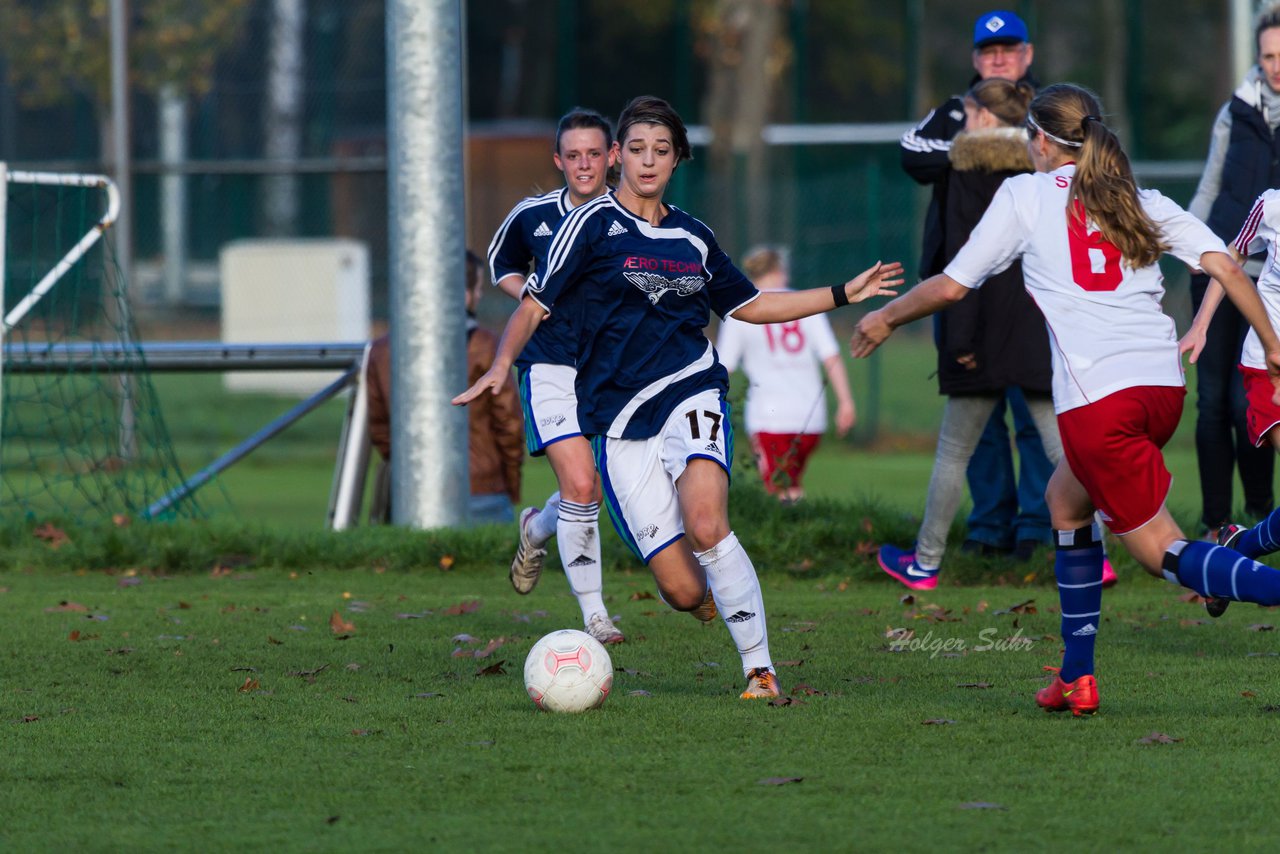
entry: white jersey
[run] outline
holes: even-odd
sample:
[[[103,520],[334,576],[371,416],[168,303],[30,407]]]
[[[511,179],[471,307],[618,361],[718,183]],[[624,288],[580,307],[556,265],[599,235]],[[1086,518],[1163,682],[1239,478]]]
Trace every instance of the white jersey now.
[[[749,382],[745,412],[745,425],[748,433],[820,434],[826,431],[827,417],[821,367],[824,360],[839,353],[839,347],[829,322],[823,314],[785,323],[751,324],[728,317],[721,326],[716,345],[720,361],[730,373],[741,364]]]
[[[1074,217],[1069,230],[1066,203],[1076,166],[1069,164],[1051,172],[1020,175],[1006,179],[970,238],[944,272],[965,287],[974,288],[1021,257],[1026,288],[1046,318],[1053,357],[1053,398],[1058,414],[1091,403],[1125,388],[1144,386],[1183,386],[1184,380],[1174,321],[1162,312],[1163,279],[1157,264],[1134,270],[1123,263],[1119,251],[1090,225],[1080,225]],[[1159,227],[1170,252],[1196,270],[1202,253],[1227,251],[1225,245],[1204,224],[1157,191],[1139,191],[1140,204]]]
[[[1258,291],[1273,327],[1280,327],[1280,250],[1280,190],[1272,189],[1264,192],[1257,200],[1241,231],[1232,244],[1244,256],[1267,251],[1267,256],[1257,284]],[[1242,349],[1240,363],[1246,367],[1266,370],[1265,354],[1256,331],[1251,328],[1247,334]]]

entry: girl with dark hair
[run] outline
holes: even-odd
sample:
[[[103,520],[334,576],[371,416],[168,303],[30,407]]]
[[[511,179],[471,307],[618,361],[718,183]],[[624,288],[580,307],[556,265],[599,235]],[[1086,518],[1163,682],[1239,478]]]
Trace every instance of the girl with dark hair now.
[[[899,325],[949,306],[1020,257],[1026,286],[1047,320],[1053,356],[1053,395],[1064,453],[1047,491],[1057,547],[1055,569],[1059,586],[1064,659],[1052,683],[1035,696],[1046,710],[1090,714],[1100,705],[1092,655],[1100,621],[1103,553],[1095,508],[1143,569],[1202,595],[1280,605],[1280,573],[1219,545],[1186,539],[1164,504],[1172,480],[1160,451],[1177,427],[1185,394],[1180,352],[1198,355],[1211,312],[1200,312],[1180,344],[1171,319],[1161,313],[1162,277],[1155,261],[1166,251],[1217,279],[1259,335],[1271,381],[1280,387],[1280,344],[1251,281],[1208,228],[1158,192],[1138,189],[1128,160],[1114,133],[1103,122],[1097,97],[1081,87],[1063,83],[1043,89],[1030,105],[1028,150],[1037,172],[1006,179],[968,241],[944,271],[860,320],[850,346],[855,356],[869,356]]]
[[[759,292],[718,246],[713,231],[695,218],[662,200],[677,165],[692,156],[683,121],[664,100],[648,96],[632,99],[619,118],[615,152],[622,164],[618,188],[570,212],[557,230],[544,268],[526,284],[523,301],[508,323],[492,370],[453,401],[461,405],[505,385],[512,360],[542,321],[578,298],[582,303],[581,334],[576,338],[578,416],[584,433],[590,434],[607,506],[619,535],[650,568],[664,600],[675,609],[711,617],[711,595],[740,653],[747,684],[743,699],[777,697],[780,691],[769,652],[762,595],[754,567],[730,528],[727,503],[733,440],[727,401],[728,376],[703,332],[711,312],[754,323],[785,322],[824,312],[849,302],[887,293],[901,281],[901,264],[876,264],[849,282],[825,290]]]

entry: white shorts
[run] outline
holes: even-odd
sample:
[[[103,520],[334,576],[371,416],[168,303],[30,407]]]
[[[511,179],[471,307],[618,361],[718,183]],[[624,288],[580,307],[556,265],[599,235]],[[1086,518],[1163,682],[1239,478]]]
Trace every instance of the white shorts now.
[[[617,439],[598,436],[592,442],[607,507],[616,530],[635,554],[647,563],[653,555],[685,535],[676,484],[690,460],[697,458],[711,459],[729,472],[732,460],[733,438],[728,404],[716,390],[708,390],[685,400],[673,411],[658,435],[642,440]]]
[[[518,370],[518,379],[523,408],[527,450],[533,456],[543,455],[547,446],[564,439],[582,435],[578,420],[575,386],[576,369],[569,366],[546,364],[533,364],[526,370]]]

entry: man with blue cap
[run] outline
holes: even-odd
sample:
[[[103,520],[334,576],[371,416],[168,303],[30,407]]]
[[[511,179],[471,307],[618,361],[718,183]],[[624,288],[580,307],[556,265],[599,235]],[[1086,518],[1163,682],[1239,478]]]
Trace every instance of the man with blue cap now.
[[[1019,388],[1008,393],[1009,407],[1014,412],[1015,436],[1021,464],[1021,484],[1015,472],[1003,401],[996,408],[968,467],[968,479],[974,507],[968,522],[969,532],[962,550],[984,554],[1006,554],[1016,550],[1019,557],[1028,558],[1037,546],[1050,540],[1050,523],[1043,490],[1053,469]],[[944,224],[945,198],[951,170],[950,151],[953,138],[964,129],[966,120],[963,97],[954,95],[905,134],[900,141],[901,162],[905,171],[920,184],[932,187],[932,198],[927,210],[919,275],[922,280],[941,272],[946,263]],[[998,9],[978,16],[973,29],[972,63],[976,73],[969,85],[994,77],[1037,86],[1028,73],[1035,53],[1024,21],[1012,12]],[[1044,335],[1037,330],[1025,330],[1026,335]],[[1023,335],[1023,330],[1010,330],[1010,334]]]

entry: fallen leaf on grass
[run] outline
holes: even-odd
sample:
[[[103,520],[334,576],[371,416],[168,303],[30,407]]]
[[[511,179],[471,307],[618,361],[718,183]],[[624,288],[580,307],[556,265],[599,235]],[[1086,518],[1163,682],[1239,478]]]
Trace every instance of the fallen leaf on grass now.
[[[1153,732],[1135,741],[1135,744],[1143,745],[1156,744],[1174,744],[1182,741],[1182,738],[1176,738],[1160,732]]]
[[[330,816],[326,819],[326,823],[331,825],[334,824],[340,820],[340,815],[334,815]]]
[[[356,729],[351,730],[351,734],[358,737],[362,737],[380,734],[383,730]]]
[[[86,606],[76,602],[63,600],[57,606],[46,608],[44,613],[65,612],[87,613],[90,609]]]
[[[634,669],[621,667],[615,668],[616,672],[620,672],[631,676],[650,677],[650,673],[645,672]]]
[[[1194,592],[1187,592],[1178,597],[1180,601],[1188,603],[1202,604],[1208,601],[1207,599]]]
[[[133,518],[126,514],[118,513],[112,515],[112,523],[117,527],[130,527]]]
[[[55,550],[70,541],[68,535],[61,529],[55,526],[51,523],[47,522],[37,527],[32,534],[37,538],[47,542],[50,547]]]
[[[351,696],[345,696],[341,699],[349,703],[357,703],[359,702],[355,697]]]
[[[654,593],[646,590],[640,590],[632,593],[629,598],[630,601],[650,600],[655,599]]]
[[[423,692],[413,695],[413,698],[424,699],[435,698],[443,696],[443,694],[436,692]]]
[[[758,781],[758,785],[778,786],[802,782],[803,777],[769,777]]]
[[[798,667],[803,666],[805,660],[787,660],[783,661],[779,661],[775,662],[775,666],[782,667]]]
[[[445,609],[443,613],[449,615],[458,615],[472,613],[478,610],[481,606],[480,600],[468,600]]]
[[[119,578],[116,586],[123,588],[141,585],[144,582],[142,578],[134,576],[127,576]]]
[[[109,649],[105,652],[110,655],[126,655],[130,654],[134,651],[133,648],[127,647],[122,647],[115,649]]]
[[[330,664],[327,663],[311,670],[299,671],[291,671],[285,675],[298,677],[302,678],[309,683],[314,683],[317,676],[328,668]]]
[[[1008,808],[1000,804],[989,802],[967,802],[959,805],[958,809],[975,810],[1004,810]]]
[[[21,720],[22,723],[29,723],[39,721],[40,719],[38,715],[25,715]]]
[[[793,686],[792,690],[794,694],[809,696],[826,696],[826,692],[820,691],[805,683],[800,683]]]
[[[906,641],[911,639],[914,635],[914,630],[903,627],[886,627],[883,638],[893,641]]]
[[[915,602],[915,598],[913,594],[908,593],[902,595],[899,600],[900,604],[907,606],[912,606]]]
[[[992,684],[987,682],[972,682],[970,683],[959,683],[956,687],[962,688],[981,689],[988,689],[992,687]]]
[[[923,725],[951,725],[956,723],[954,720],[941,718],[934,719],[928,719],[922,722]]]
[[[993,613],[994,617],[1007,614],[1027,614],[1029,615],[1038,613],[1034,605],[1035,599],[1029,599],[1011,606],[1007,608],[998,610]]]
[[[356,631],[355,623],[345,620],[338,610],[334,610],[330,619],[330,625],[331,631],[335,634],[349,634]]]
[[[1246,697],[1256,697],[1256,693],[1251,691],[1241,691],[1241,696]]]
[[[855,546],[855,554],[862,556],[869,556],[878,553],[879,549],[879,545],[875,541],[867,540],[860,540]]]
[[[395,619],[422,619],[433,614],[430,610],[419,613],[399,613],[395,615]]]
[[[1188,627],[1209,624],[1210,621],[1206,619],[1181,619],[1178,624],[1182,627]]]
[[[648,697],[653,695],[650,692],[642,689],[636,689],[628,692],[627,696],[642,697]]]
[[[806,704],[805,701],[789,696],[785,696],[772,699],[767,704],[772,707],[781,707]]]
[[[260,681],[251,677],[247,677],[245,682],[236,690],[241,693],[248,693],[260,689]]]
[[[453,636],[451,640],[455,643],[473,643],[478,642],[478,639],[468,634],[463,633]]]
[[[506,672],[504,668],[505,660],[501,660],[478,670],[475,674],[477,676],[484,676],[505,675]]]
[[[269,635],[267,640],[270,645],[283,645],[284,642],[273,637]]]
[[[1273,631],[1275,627],[1270,624],[1252,624],[1246,627],[1250,631],[1262,632]]]
[[[453,567],[455,560],[453,556],[445,554],[439,560],[439,566],[442,571],[448,571]]]

